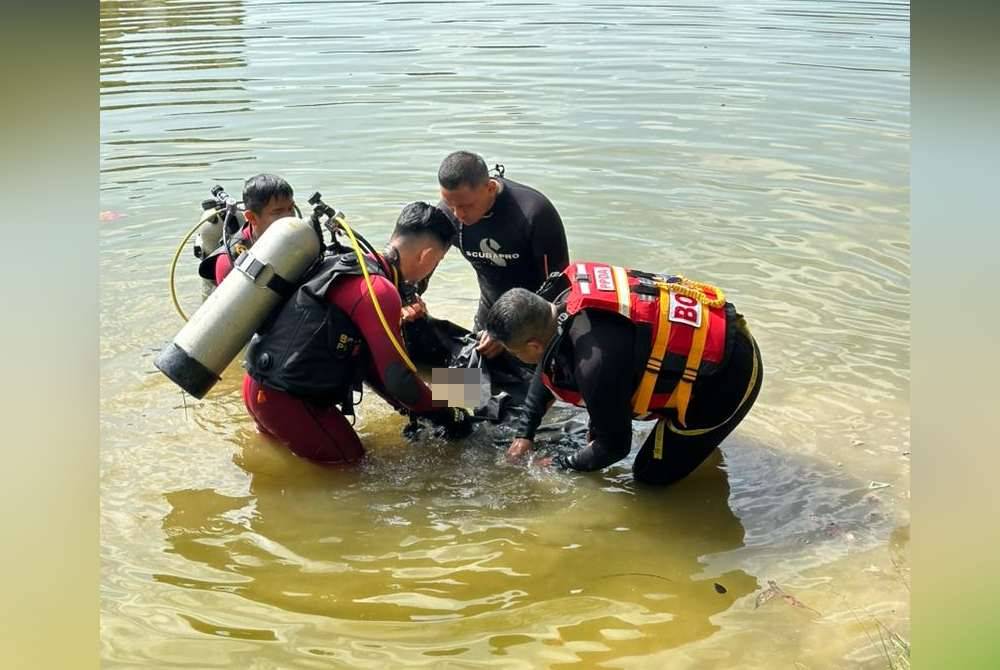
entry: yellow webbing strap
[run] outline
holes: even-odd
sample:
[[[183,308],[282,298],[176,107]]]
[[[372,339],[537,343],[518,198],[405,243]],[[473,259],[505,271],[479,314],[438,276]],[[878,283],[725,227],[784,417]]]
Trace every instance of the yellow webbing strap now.
[[[382,311],[371,282],[364,255],[351,228],[343,217],[337,217],[337,221],[346,232],[357,257],[361,271],[375,311],[388,338],[404,363],[413,373],[417,372],[416,367],[393,334]]]
[[[667,406],[676,408],[678,421],[681,426],[686,426],[686,412],[690,400],[693,384],[697,376],[703,356],[711,320],[707,309],[703,309],[702,324],[694,333],[692,342],[683,373],[671,395]]]
[[[662,460],[663,454],[664,431],[667,420],[665,419],[661,419],[656,423],[655,434],[655,440],[652,458],[655,460]]]
[[[754,350],[751,374],[747,386],[739,404],[727,418],[721,422],[713,426],[699,429],[683,429],[677,428],[671,421],[668,427],[673,433],[684,436],[696,436],[705,434],[716,430],[729,422],[743,407],[749,399],[760,373],[758,361],[759,354],[756,342],[749,336],[749,332],[745,327],[741,329],[748,335]]]
[[[658,324],[657,331],[649,359],[642,379],[633,397],[632,402],[634,413],[641,416],[647,412],[648,408],[666,351],[671,327],[671,323],[668,318],[669,302],[669,290],[664,286],[660,286]]]

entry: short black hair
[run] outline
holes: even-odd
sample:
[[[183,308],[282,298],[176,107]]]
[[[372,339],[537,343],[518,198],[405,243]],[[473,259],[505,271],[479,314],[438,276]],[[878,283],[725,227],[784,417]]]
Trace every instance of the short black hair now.
[[[262,213],[264,207],[274,198],[289,199],[293,198],[293,190],[289,183],[279,176],[268,174],[260,174],[245,180],[242,197],[245,208],[258,214]]]
[[[464,186],[475,188],[484,184],[489,178],[488,168],[483,158],[477,154],[465,151],[457,151],[448,155],[442,162],[438,171],[438,180],[441,187],[448,190],[454,190]]]
[[[417,201],[405,205],[399,214],[390,239],[428,236],[436,240],[442,247],[447,248],[455,234],[455,228],[444,212],[435,206],[421,201]]]
[[[519,346],[529,339],[545,340],[552,325],[553,318],[550,303],[538,295],[522,288],[515,288],[507,291],[496,301],[487,314],[485,326],[490,337],[506,345]]]

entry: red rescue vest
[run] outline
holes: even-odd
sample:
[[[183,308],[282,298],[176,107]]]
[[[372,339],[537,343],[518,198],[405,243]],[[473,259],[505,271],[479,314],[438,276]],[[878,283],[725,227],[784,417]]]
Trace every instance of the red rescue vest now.
[[[632,398],[633,413],[638,417],[669,408],[676,408],[679,422],[683,426],[693,383],[704,364],[718,364],[724,356],[727,332],[725,298],[720,289],[676,276],[657,275],[602,263],[584,262],[571,262],[563,272],[570,284],[565,303],[566,314],[571,316],[585,309],[597,309],[621,314],[650,333],[650,356],[640,383]],[[654,387],[664,359],[668,355],[685,356],[685,368],[675,387],[668,393],[654,393]],[[545,384],[559,399],[582,407],[583,400],[580,392],[556,386],[548,373],[542,373]]]

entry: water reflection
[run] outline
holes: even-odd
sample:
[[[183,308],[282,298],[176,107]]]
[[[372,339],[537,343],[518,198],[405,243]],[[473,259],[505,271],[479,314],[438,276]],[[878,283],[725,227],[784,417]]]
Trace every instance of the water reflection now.
[[[244,23],[246,15],[242,1],[185,3],[112,0],[100,4],[101,23],[100,36],[102,138],[101,173],[114,176],[119,185],[138,183],[129,176],[209,168],[222,162],[246,157],[242,144],[250,140],[245,133],[210,132],[221,128],[218,123],[192,122],[192,117],[249,111],[252,97],[247,90]],[[179,123],[163,125],[165,119],[180,118]],[[108,126],[119,128],[108,136]]]
[[[522,469],[499,465],[496,452],[443,445],[383,455],[364,470],[335,470],[310,464],[247,434],[245,446],[233,459],[247,474],[248,493],[230,496],[211,488],[174,491],[164,495],[170,509],[162,523],[169,551],[210,570],[155,574],[156,581],[192,591],[229,593],[290,612],[359,623],[388,622],[440,626],[441,634],[429,634],[422,652],[432,652],[440,646],[482,648],[503,656],[515,645],[549,646],[557,641],[567,651],[593,662],[676,645],[708,636],[717,628],[709,619],[755,589],[758,580],[739,569],[704,577],[702,557],[741,548],[745,530],[728,504],[730,489],[726,472],[713,462],[676,487],[633,491],[611,480],[592,478],[569,488],[564,482],[573,475],[529,475]],[[198,619],[197,610],[178,614]]]
[[[208,67],[223,65],[245,65],[245,61],[232,53],[232,48],[244,44],[240,33],[230,29],[243,26],[245,14],[242,0],[224,1],[203,0],[192,3],[179,3],[168,0],[149,0],[140,3],[133,0],[103,0],[100,4],[100,52],[102,72],[117,72],[112,66],[124,65],[128,60],[130,71],[149,63],[160,65],[190,65],[195,56]],[[120,86],[125,82],[112,82]],[[102,88],[108,84],[102,81]]]

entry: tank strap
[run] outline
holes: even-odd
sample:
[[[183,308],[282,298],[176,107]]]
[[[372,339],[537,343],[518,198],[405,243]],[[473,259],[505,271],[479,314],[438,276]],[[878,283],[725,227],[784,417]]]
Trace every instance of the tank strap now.
[[[252,250],[248,250],[239,256],[234,267],[247,276],[252,281],[256,283],[258,278],[265,269],[271,266],[262,262],[254,256]],[[275,272],[272,275],[265,285],[266,287],[284,298],[290,297],[296,291],[296,285],[288,281]]]

